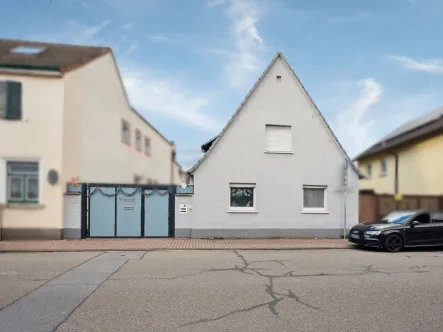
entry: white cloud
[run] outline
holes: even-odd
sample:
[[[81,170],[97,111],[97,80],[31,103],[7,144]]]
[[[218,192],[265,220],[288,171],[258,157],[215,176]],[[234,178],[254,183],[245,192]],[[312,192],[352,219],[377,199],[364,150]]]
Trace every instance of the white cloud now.
[[[260,18],[261,9],[257,1],[251,0],[229,0],[222,3],[229,3],[226,14],[230,22],[229,27],[233,49],[228,51],[222,50],[210,51],[221,54],[228,57],[228,61],[225,67],[225,72],[227,80],[230,86],[234,88],[249,86],[251,83],[251,78],[255,78],[260,70],[262,70],[264,65],[260,56],[264,50],[264,42],[258,30],[257,25]]]
[[[417,61],[411,58],[400,56],[396,56],[392,55],[387,58],[394,61],[396,61],[404,67],[411,70],[437,74],[443,74],[443,61],[440,59],[430,59],[421,61]]]
[[[352,16],[334,17],[328,20],[332,23],[356,23],[360,22],[367,21],[375,17],[375,15],[369,12],[360,12]]]
[[[150,112],[156,112],[161,115],[182,124],[215,134],[222,128],[223,125],[203,111],[210,105],[210,99],[187,88],[186,82],[180,82],[177,78],[169,79],[156,79],[150,71],[139,67],[134,64],[126,67],[122,66],[123,80],[132,104],[145,116]]]
[[[135,25],[134,23],[129,23],[122,25],[121,29],[122,28],[124,30],[128,30],[132,29]]]
[[[47,34],[41,34],[32,36],[28,39],[33,40],[61,43],[67,43],[83,45],[97,45],[103,43],[101,46],[106,46],[103,42],[103,40],[100,36],[101,32],[110,25],[111,21],[104,21],[98,24],[94,25],[87,26],[80,23],[76,21],[68,21],[65,27],[52,32]]]
[[[381,85],[372,78],[366,78],[358,83],[362,89],[360,94],[356,101],[348,108],[338,114],[335,120],[336,126],[335,125],[337,135],[342,143],[346,148],[347,152],[352,156],[360,152],[371,144],[374,140],[373,134],[371,130],[376,121],[367,119],[367,115],[371,108],[379,102],[383,93],[383,89]]]
[[[224,4],[226,0],[208,0],[206,3],[206,7],[214,7]]]

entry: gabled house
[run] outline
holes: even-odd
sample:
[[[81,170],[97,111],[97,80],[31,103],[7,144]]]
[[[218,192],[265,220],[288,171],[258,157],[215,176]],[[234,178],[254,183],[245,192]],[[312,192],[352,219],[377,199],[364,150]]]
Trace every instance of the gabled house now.
[[[83,182],[106,183],[158,183],[163,184],[180,183],[180,168],[175,159],[175,144],[167,139],[130,105],[113,53],[110,48],[46,43],[0,39],[0,142],[0,227],[3,239],[32,238],[60,239],[67,230],[63,229],[63,197],[67,184],[74,179]]]
[[[360,182],[360,189],[372,190],[376,193],[383,194],[418,195],[443,195],[443,106],[402,125],[359,155],[354,159],[365,176]]]
[[[207,237],[341,237],[345,231],[358,222],[359,170],[351,161],[312,99],[295,73],[282,54],[278,53],[260,77],[220,134],[203,145],[204,156],[188,171],[189,182],[193,182],[195,190],[192,200],[192,220],[187,229],[176,229],[176,236]]]

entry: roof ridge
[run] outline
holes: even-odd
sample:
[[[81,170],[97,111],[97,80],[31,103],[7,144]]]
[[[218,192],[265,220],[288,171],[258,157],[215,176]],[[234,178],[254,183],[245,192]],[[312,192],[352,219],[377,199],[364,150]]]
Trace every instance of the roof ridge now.
[[[331,135],[346,159],[354,170],[359,176],[363,176],[362,175],[358,168],[352,161],[339,141],[324,117],[300,80],[293,69],[284,56],[282,52],[278,51],[272,60],[260,76],[229,120],[221,132],[217,135],[215,140],[207,151],[188,172],[188,173],[192,174],[198,167],[207,157],[215,146],[216,146],[220,139],[227,130],[230,125],[255,91],[258,86],[263,79],[277,60],[277,59],[281,58],[296,80],[300,86],[310,102],[316,111],[324,125]]]
[[[8,42],[21,43],[28,44],[29,46],[33,45],[38,46],[50,46],[48,45],[57,46],[66,46],[70,47],[89,48],[98,48],[111,49],[111,47],[109,46],[101,46],[89,45],[85,45],[66,43],[51,42],[39,41],[35,41],[20,39],[14,39],[0,38],[0,42],[4,41]],[[22,46],[26,46],[28,45],[24,45]]]

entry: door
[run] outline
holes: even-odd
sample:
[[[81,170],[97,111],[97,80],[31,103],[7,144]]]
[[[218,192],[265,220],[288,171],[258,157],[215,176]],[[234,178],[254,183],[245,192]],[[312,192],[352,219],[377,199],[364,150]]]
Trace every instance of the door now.
[[[117,197],[117,221],[116,219],[117,227],[117,237],[141,237],[141,191],[137,188],[132,188],[124,187],[119,190]]]
[[[89,236],[94,237],[115,237],[115,195],[116,191],[115,187],[98,187],[90,186],[89,219]]]
[[[435,244],[435,231],[434,226],[431,222],[430,213],[423,213],[419,214],[412,219],[412,221],[417,221],[421,224],[414,226],[416,227],[411,227],[408,225],[405,231],[406,233],[406,245],[416,246],[421,245],[431,245]]]
[[[145,200],[144,211],[145,215],[144,226],[145,232],[144,236],[149,237],[168,237],[169,233],[169,190],[154,189],[150,190],[149,189],[145,191]]]
[[[436,212],[431,215],[431,219],[435,229],[435,234],[436,244],[443,245],[443,212]]]

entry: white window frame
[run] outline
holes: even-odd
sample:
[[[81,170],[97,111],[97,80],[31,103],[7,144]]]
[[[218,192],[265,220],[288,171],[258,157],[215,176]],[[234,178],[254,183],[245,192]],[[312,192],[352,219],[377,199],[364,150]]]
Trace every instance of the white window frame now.
[[[380,167],[381,171],[380,172],[380,176],[387,176],[388,164],[388,163],[386,159],[382,159],[380,162]],[[385,165],[385,169],[383,171],[383,165]]]
[[[231,213],[257,213],[256,198],[256,192],[257,194],[256,188],[256,184],[254,183],[229,183],[228,202],[228,212]],[[231,188],[252,188],[253,190],[253,206],[251,207],[232,207],[231,204]]]
[[[25,182],[23,177],[18,175],[15,176],[13,175],[9,176],[8,175],[7,189],[6,187],[7,193],[7,201],[11,201],[12,202],[16,201],[17,202],[21,202],[25,199],[24,195],[25,189]],[[19,178],[21,181],[21,191],[22,195],[19,199],[11,197],[11,193],[9,188],[11,188],[11,180],[14,178]]]
[[[0,157],[0,163],[5,167],[0,167],[3,174],[0,174],[5,180],[5,184],[4,188],[0,188],[2,191],[0,198],[4,199],[4,201],[0,201],[0,204],[8,204],[9,196],[9,192],[8,190],[9,184],[7,181],[8,173],[8,169],[7,165],[9,162],[24,163],[31,162],[38,163],[39,171],[37,175],[39,180],[39,195],[37,203],[21,203],[17,201],[20,206],[32,205],[43,206],[44,198],[44,190],[43,192],[44,183],[43,179],[44,163],[41,158],[37,157],[24,157],[20,158],[5,156],[7,157]],[[17,204],[15,203],[9,203],[12,204]],[[13,202],[13,200],[10,201]]]
[[[371,163],[367,164],[367,178],[370,179],[372,178],[373,171],[373,167]],[[369,171],[370,169],[370,173]]]
[[[302,188],[302,213],[316,214],[325,214],[329,213],[327,209],[327,193],[328,187],[324,185],[303,185]],[[324,191],[324,207],[320,208],[305,208],[304,203],[304,189],[323,189]]]
[[[269,124],[268,124],[266,124],[265,127],[265,149],[264,149],[266,154],[294,154],[293,150],[292,141],[292,126],[290,125]],[[289,150],[275,151],[271,150],[267,150],[267,127],[282,127],[289,128],[289,129],[291,136],[290,142],[290,146]]]

